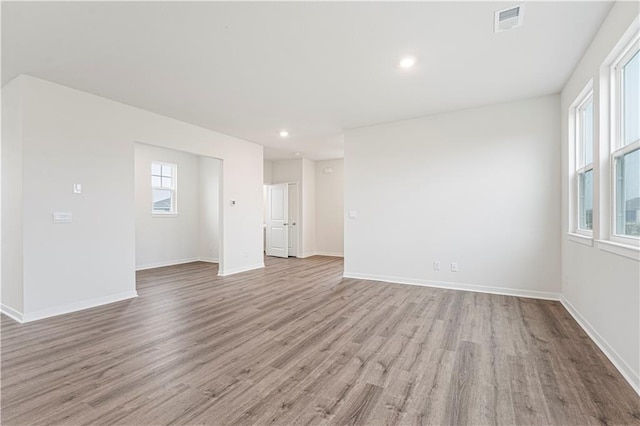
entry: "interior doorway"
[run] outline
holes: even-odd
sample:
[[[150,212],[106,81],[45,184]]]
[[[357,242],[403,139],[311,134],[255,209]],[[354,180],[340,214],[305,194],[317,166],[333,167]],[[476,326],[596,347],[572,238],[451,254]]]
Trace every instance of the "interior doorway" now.
[[[299,214],[300,210],[299,201],[299,189],[297,183],[280,183],[282,184],[265,185],[265,252],[266,256],[284,257],[282,258],[299,256],[300,238],[300,225]]]
[[[136,204],[135,236],[136,270],[141,270],[200,261],[221,265],[223,244],[221,240],[222,212],[221,194],[222,182],[222,160],[216,158],[145,144],[135,143],[135,192]]]

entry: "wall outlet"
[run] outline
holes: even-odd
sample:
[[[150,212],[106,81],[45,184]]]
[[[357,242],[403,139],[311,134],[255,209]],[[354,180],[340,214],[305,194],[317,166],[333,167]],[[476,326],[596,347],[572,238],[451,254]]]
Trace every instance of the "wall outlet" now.
[[[451,271],[454,272],[458,272],[458,263],[456,262],[452,262],[451,265]]]
[[[440,261],[434,261],[433,264],[433,269],[437,271],[439,271],[441,269],[441,265]]]

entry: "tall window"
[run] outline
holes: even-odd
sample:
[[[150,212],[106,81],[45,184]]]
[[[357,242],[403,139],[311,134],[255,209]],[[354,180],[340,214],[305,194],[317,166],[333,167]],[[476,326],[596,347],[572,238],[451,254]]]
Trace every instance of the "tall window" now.
[[[576,173],[575,171],[577,190],[577,231],[582,231],[589,234],[593,228],[593,173],[593,98],[591,90],[580,102],[576,108],[575,113],[575,131]]]
[[[158,162],[152,162],[151,178],[152,190],[152,214],[177,214],[176,189],[177,166],[174,164],[170,164]]]
[[[613,121],[612,166],[614,180],[613,197],[613,233],[614,238],[619,237],[628,242],[640,239],[640,52],[639,43],[636,36],[635,42],[630,45],[621,58],[614,63],[613,70],[614,89],[613,94]]]

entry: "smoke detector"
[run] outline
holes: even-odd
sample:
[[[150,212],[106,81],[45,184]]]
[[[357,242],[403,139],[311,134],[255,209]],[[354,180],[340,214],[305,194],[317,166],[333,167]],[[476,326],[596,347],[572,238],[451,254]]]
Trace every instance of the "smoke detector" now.
[[[496,33],[518,27],[522,25],[522,21],[524,10],[524,5],[520,5],[512,7],[506,9],[495,12],[494,27],[494,32]]]

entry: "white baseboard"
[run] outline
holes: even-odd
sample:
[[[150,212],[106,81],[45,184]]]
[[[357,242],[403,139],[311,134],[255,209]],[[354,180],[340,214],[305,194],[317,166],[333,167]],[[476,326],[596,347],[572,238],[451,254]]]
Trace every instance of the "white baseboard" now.
[[[563,295],[560,302],[577,322],[611,362],[635,391],[640,396],[640,377],[625,361],[615,350],[595,329]]]
[[[471,284],[447,282],[441,282],[421,279],[374,275],[348,272],[345,271],[343,275],[346,278],[362,279],[369,280],[402,284],[441,288],[447,289],[468,291],[503,295],[541,299],[559,301],[561,296],[559,293],[545,292],[497,287],[475,285]]]
[[[159,262],[138,266],[136,267],[136,271],[139,271],[163,267],[179,265],[189,263],[201,261],[201,262],[214,263],[219,263],[219,258],[196,257],[192,258],[177,260],[173,261]]]
[[[23,322],[29,322],[51,317],[88,309],[112,303],[137,297],[138,295],[136,291],[129,291],[112,295],[72,303],[23,314]]]
[[[20,323],[23,323],[23,314],[20,312],[7,306],[4,304],[0,304],[0,312],[6,315],[16,321]]]
[[[316,255],[316,252],[308,252],[295,256],[298,258],[307,258]]]
[[[191,258],[171,261],[159,262],[152,263],[138,266],[136,266],[136,271],[151,269],[162,267],[178,265],[188,263],[196,262],[200,260],[200,258],[196,257],[195,258]]]
[[[243,267],[236,268],[230,269],[220,270],[219,269],[218,276],[227,276],[239,273],[253,270],[263,268],[265,267],[264,263],[260,263],[256,264]]]
[[[298,258],[307,258],[313,256],[319,256],[340,257],[344,257],[344,254],[340,253],[327,252],[321,251],[316,251],[312,252],[308,252],[300,255],[295,256]]]
[[[315,255],[333,257],[344,257],[344,254],[342,253],[328,252],[321,251],[317,251],[316,250]]]

